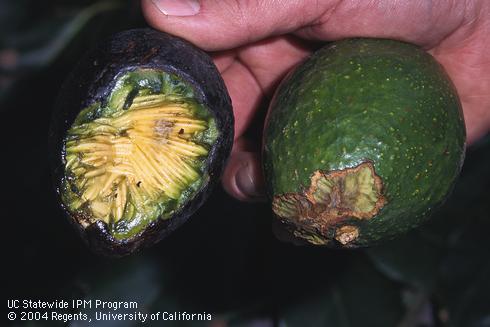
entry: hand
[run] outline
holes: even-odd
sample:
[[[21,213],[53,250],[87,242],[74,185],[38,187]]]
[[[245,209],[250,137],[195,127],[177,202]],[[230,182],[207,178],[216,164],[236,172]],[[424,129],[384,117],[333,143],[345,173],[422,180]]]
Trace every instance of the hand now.
[[[223,186],[233,196],[242,200],[257,200],[263,198],[263,182],[259,159],[260,142],[249,142],[246,137],[252,130],[247,131],[264,104],[264,99],[268,100],[278,82],[288,70],[308,55],[313,41],[329,41],[349,37],[369,37],[392,38],[418,44],[431,53],[446,69],[456,86],[462,102],[469,144],[486,133],[490,127],[490,0],[407,1],[380,0],[376,1],[348,0],[200,0],[142,0],[143,12],[149,24],[158,29],[184,38],[205,50],[215,52],[214,60],[224,79],[233,102],[235,118],[235,143],[232,155],[224,173]],[[261,125],[255,128],[255,133],[261,133]]]

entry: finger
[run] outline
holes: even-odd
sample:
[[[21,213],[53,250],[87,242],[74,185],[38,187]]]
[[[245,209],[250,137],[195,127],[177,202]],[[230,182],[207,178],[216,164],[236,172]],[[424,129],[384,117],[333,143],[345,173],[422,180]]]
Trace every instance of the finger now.
[[[481,62],[479,53],[475,51],[457,51],[456,53],[442,50],[442,53],[437,51],[433,52],[438,61],[443,65],[450,76],[456,87],[462,104],[467,135],[467,143],[471,144],[488,133],[490,126],[490,95],[488,91],[490,86],[490,65],[486,65]]]
[[[304,37],[322,40],[330,40],[349,37],[384,37],[404,40],[422,45],[428,48],[432,47],[466,23],[471,12],[477,10],[476,1],[399,1],[385,0],[377,1],[343,0],[264,1],[258,0],[248,1],[240,0],[142,0],[143,12],[149,23],[156,28],[187,39],[205,50],[219,50],[233,48],[272,36],[279,35],[299,30],[299,34]]]
[[[215,62],[222,75],[233,103],[235,118],[235,138],[241,137],[248,127],[259,109],[264,102],[271,94],[276,85],[291,68],[306,57],[310,53],[310,49],[307,45],[292,37],[278,37],[255,43],[249,46],[240,48],[232,53],[227,52],[214,55]]]
[[[486,7],[480,8],[479,15],[470,23],[461,28],[453,37],[447,38],[434,48],[430,52],[445,68],[455,85],[461,100],[463,107],[465,123],[467,128],[467,141],[469,145],[482,137],[490,130],[490,63],[488,54],[490,49],[490,25],[485,17],[490,17],[490,3]]]
[[[324,12],[335,5],[339,0],[318,1],[314,0],[292,1],[263,1],[259,0],[251,1],[223,0],[142,0],[142,10],[149,24],[158,29],[186,39],[206,50],[221,50],[233,48],[258,41],[270,36],[285,34],[295,30],[302,26],[315,22]]]
[[[212,57],[215,64],[220,73],[222,73],[227,70],[236,59],[236,51],[223,51],[219,52],[212,53]]]
[[[368,37],[396,39],[413,43],[429,48],[436,46],[439,42],[449,36],[461,26],[467,23],[472,11],[479,10],[471,2],[459,1],[400,1],[384,0],[378,1],[342,0],[336,1],[337,5],[323,14],[314,24],[308,24],[297,31],[298,35],[309,39],[326,40],[333,40],[352,37]]]
[[[293,36],[289,35],[287,36],[275,37],[265,40],[257,42],[249,46],[241,48],[238,52],[238,58],[252,73],[266,95],[270,95],[278,82],[289,71],[313,51],[316,45]]]
[[[235,60],[225,72],[221,73],[232,101],[235,120],[235,140],[241,137],[249,125],[258,108],[263,95],[263,91],[254,76],[246,66],[240,60]]]
[[[239,140],[235,145],[231,156],[225,169],[222,179],[222,184],[227,193],[239,200],[251,202],[259,202],[266,201],[266,198],[264,188],[264,179],[261,166],[260,159],[258,152],[253,152],[243,147],[243,141]]]

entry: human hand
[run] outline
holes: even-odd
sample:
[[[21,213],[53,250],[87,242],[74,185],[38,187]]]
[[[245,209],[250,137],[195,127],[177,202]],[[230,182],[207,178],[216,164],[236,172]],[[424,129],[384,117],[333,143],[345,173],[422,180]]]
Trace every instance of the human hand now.
[[[417,44],[431,53],[446,69],[457,88],[463,106],[468,142],[472,143],[490,130],[490,1],[482,0],[415,1],[307,0],[300,1],[256,0],[142,0],[143,12],[149,24],[158,29],[184,38],[205,50],[214,52],[213,58],[222,75],[232,99],[235,117],[235,142],[232,154],[223,177],[223,185],[227,192],[238,199],[251,201],[263,199],[263,180],[259,158],[260,143],[247,141],[250,132],[261,133],[260,129],[246,132],[263,107],[264,100],[269,99],[280,79],[311,52],[313,41],[329,41],[350,37],[372,37],[397,39]]]

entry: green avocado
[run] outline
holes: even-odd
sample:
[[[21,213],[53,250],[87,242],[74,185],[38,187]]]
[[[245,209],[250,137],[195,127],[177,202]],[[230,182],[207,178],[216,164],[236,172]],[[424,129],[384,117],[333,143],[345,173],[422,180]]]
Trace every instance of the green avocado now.
[[[269,110],[264,131],[263,166],[276,223],[289,239],[296,242],[347,248],[370,246],[380,241],[393,238],[423,223],[447,197],[459,174],[464,159],[466,135],[460,101],[454,86],[442,67],[431,55],[414,45],[394,40],[359,38],[333,42],[316,52],[287,76],[276,91]]]

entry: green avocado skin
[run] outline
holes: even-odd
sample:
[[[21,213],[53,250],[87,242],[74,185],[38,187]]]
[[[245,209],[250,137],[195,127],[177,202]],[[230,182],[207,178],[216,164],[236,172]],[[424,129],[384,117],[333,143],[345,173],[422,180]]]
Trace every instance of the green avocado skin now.
[[[372,245],[382,240],[390,239],[419,225],[446,199],[460,171],[464,158],[466,136],[461,106],[456,90],[443,68],[431,55],[414,45],[393,40],[364,38],[343,40],[329,44],[315,53],[286,77],[277,90],[270,107],[264,131],[263,166],[270,197],[293,192],[301,192],[309,186],[312,174],[318,170],[328,172],[357,166],[363,162],[372,161],[376,173],[382,180],[386,204],[374,217],[367,219],[349,218],[343,223],[359,227],[359,237],[348,247],[362,247]],[[334,241],[326,245],[342,247],[340,243]],[[329,232],[331,240],[335,231],[335,225]]]

